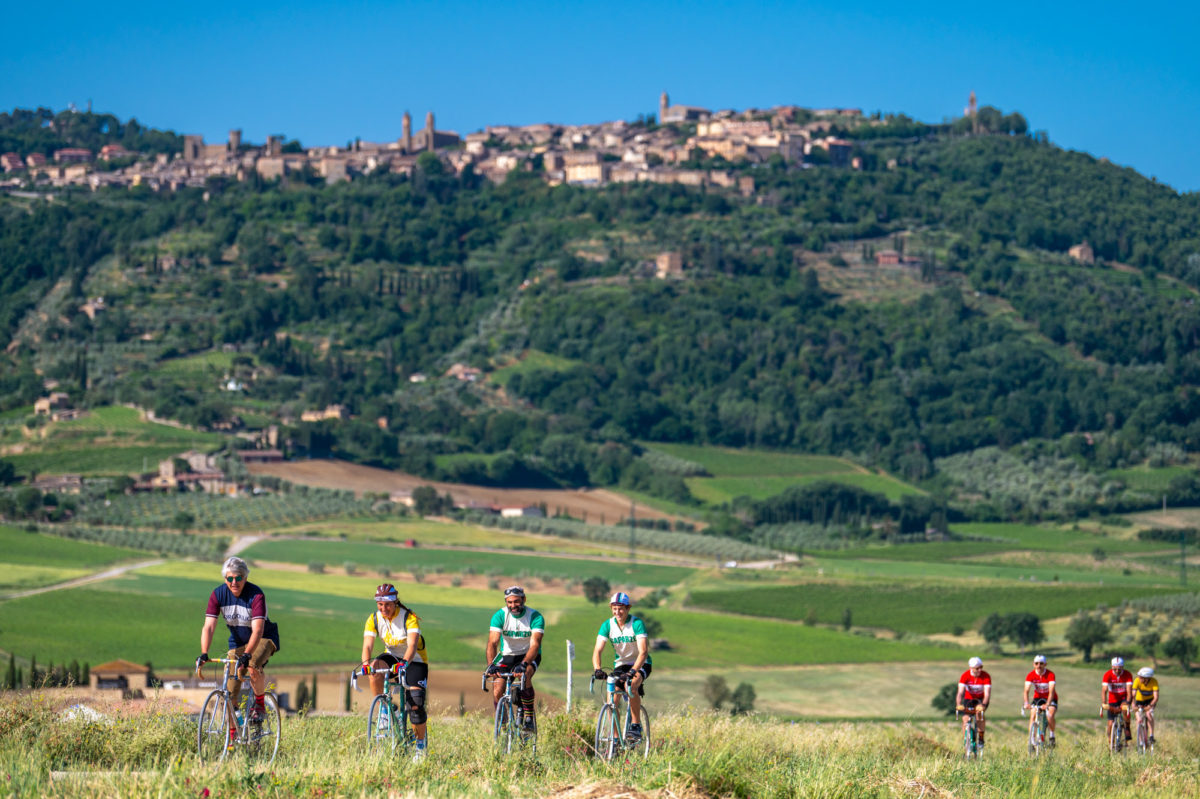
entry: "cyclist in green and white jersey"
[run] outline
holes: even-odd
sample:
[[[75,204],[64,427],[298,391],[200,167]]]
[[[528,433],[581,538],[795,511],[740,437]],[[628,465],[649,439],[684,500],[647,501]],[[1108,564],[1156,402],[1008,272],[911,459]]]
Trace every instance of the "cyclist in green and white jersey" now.
[[[486,653],[488,661],[486,673],[491,674],[525,669],[525,685],[520,695],[521,703],[524,709],[525,726],[529,729],[534,729],[534,704],[535,694],[532,684],[533,675],[541,660],[541,642],[545,629],[545,622],[542,614],[526,605],[526,594],[521,586],[511,586],[504,591],[505,607],[497,611],[491,619]],[[504,690],[504,682],[496,679],[493,683],[494,706],[499,702]]]
[[[638,720],[643,692],[642,685],[651,672],[651,658],[648,653],[648,638],[643,620],[630,614],[631,599],[626,592],[616,592],[610,599],[611,618],[602,623],[599,629],[592,659],[595,679],[602,680],[608,678],[601,666],[601,657],[607,644],[611,642],[615,655],[612,673],[619,684],[629,680],[629,704],[632,718]],[[635,740],[641,737],[641,724],[630,724],[630,738]]]

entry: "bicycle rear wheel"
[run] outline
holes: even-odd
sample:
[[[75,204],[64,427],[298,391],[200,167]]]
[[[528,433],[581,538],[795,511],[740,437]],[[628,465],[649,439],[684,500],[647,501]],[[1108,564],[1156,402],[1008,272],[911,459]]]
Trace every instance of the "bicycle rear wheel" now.
[[[267,763],[273,762],[278,750],[281,733],[281,718],[277,700],[273,694],[268,693],[264,695],[264,705],[261,721],[246,721],[245,737],[247,753],[250,758]]]
[[[1109,738],[1110,753],[1117,754],[1122,751],[1124,730],[1123,727],[1123,718],[1119,713],[1112,723]]]
[[[207,762],[217,761],[225,757],[229,744],[228,697],[220,690],[214,690],[205,698],[198,724],[198,754],[201,760]]]
[[[594,748],[597,755],[605,760],[611,760],[615,754],[618,738],[615,727],[616,727],[613,716],[613,705],[605,704],[600,709],[597,722],[594,743]]]
[[[1148,724],[1144,712],[1137,726],[1136,737],[1138,750],[1141,755],[1149,754],[1152,750],[1152,746],[1149,741]]]
[[[397,743],[397,735],[389,702],[387,696],[381,695],[375,697],[370,707],[367,732],[369,749],[390,750],[394,749]]]
[[[507,754],[512,752],[513,734],[513,713],[511,701],[507,695],[502,697],[496,706],[494,724],[494,738],[498,747]]]

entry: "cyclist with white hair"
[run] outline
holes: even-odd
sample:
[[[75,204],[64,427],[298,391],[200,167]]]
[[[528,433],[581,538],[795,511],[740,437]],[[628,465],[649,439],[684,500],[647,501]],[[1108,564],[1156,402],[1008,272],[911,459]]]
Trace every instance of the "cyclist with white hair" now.
[[[229,557],[221,568],[225,580],[210,595],[201,634],[201,653],[196,660],[196,672],[209,660],[208,651],[214,635],[218,618],[223,618],[229,631],[227,658],[237,659],[237,668],[227,686],[233,697],[232,708],[239,705],[242,675],[247,672],[255,696],[247,718],[252,722],[259,721],[265,716],[264,699],[266,680],[263,670],[270,657],[279,650],[278,626],[268,618],[265,595],[258,586],[248,581],[249,568],[245,561],[236,557]],[[234,735],[234,725],[230,725],[230,734]]]
[[[1123,716],[1125,724],[1125,742],[1132,741],[1129,713],[1129,703],[1132,692],[1133,675],[1124,668],[1124,659],[1118,656],[1111,659],[1111,667],[1102,677],[1102,707],[1107,713],[1106,737],[1111,738],[1112,724],[1118,714]]]
[[[983,668],[983,663],[980,657],[970,657],[967,669],[959,678],[956,699],[956,709],[963,714],[963,724],[965,729],[968,715],[976,715],[978,734],[977,743],[980,750],[985,744],[985,712],[990,702],[992,685],[990,675]]]
[[[486,651],[487,665],[485,674],[525,671],[524,687],[520,693],[526,730],[532,731],[536,729],[534,716],[536,695],[532,683],[535,672],[541,661],[541,644],[545,631],[545,619],[540,612],[526,605],[526,592],[521,586],[515,585],[504,590],[505,607],[495,612],[490,621]],[[504,680],[493,680],[494,707],[504,693]]]
[[[1147,720],[1149,741],[1151,744],[1155,743],[1154,731],[1155,729],[1154,710],[1159,700],[1159,684],[1155,676],[1154,668],[1144,667],[1138,671],[1132,685],[1133,700],[1135,705],[1144,710]]]
[[[644,694],[642,686],[652,671],[652,662],[648,652],[648,637],[643,620],[630,614],[631,600],[626,592],[615,592],[610,599],[611,618],[604,621],[599,629],[593,654],[594,679],[605,680],[608,676],[601,667],[601,657],[607,645],[611,642],[615,655],[612,673],[619,685],[628,680],[629,709],[632,719],[640,719],[641,698]],[[642,736],[641,723],[630,723],[629,740],[636,741]]]
[[[1050,746],[1055,746],[1055,721],[1058,704],[1058,697],[1054,672],[1048,669],[1046,656],[1038,653],[1033,660],[1033,669],[1025,676],[1023,709],[1029,709],[1035,706],[1044,705],[1046,710],[1048,741]]]

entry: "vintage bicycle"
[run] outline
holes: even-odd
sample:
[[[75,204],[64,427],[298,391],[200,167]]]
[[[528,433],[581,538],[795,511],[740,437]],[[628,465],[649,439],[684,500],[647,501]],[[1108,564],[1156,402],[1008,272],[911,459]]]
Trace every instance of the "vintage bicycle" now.
[[[495,680],[502,680],[504,684],[504,691],[496,705],[494,720],[494,738],[498,747],[507,754],[512,752],[515,744],[526,749],[532,754],[536,754],[537,742],[536,718],[530,717],[530,725],[526,725],[526,712],[520,700],[520,693],[525,687],[526,671],[522,669],[483,675],[481,689],[487,692]]]
[[[962,713],[956,710],[956,720],[960,715],[965,716],[965,722],[963,725],[963,739],[964,755],[967,760],[976,759],[980,756],[980,748],[978,742],[978,732],[976,715],[973,713]]]
[[[644,757],[649,754],[651,742],[649,715],[644,703],[640,707],[638,717],[642,734],[637,738],[630,737],[630,729],[633,719],[629,704],[628,680],[633,675],[625,675],[625,680],[619,680],[617,675],[609,673],[606,678],[606,701],[600,708],[597,720],[594,743],[595,753],[604,760],[613,760],[621,751]],[[595,678],[594,674],[589,684],[589,693],[594,693]]]
[[[352,690],[359,691],[357,677],[382,674],[384,678],[383,693],[373,698],[368,715],[367,738],[368,748],[391,751],[398,749],[406,752],[415,744],[416,738],[409,722],[407,701],[395,702],[392,694],[398,687],[402,693],[408,688],[404,680],[405,670],[402,665],[398,664],[382,669],[377,669],[369,665],[356,668],[351,674]]]
[[[1109,751],[1113,754],[1123,753],[1126,728],[1126,720],[1124,712],[1119,709],[1112,721],[1111,729],[1109,735]],[[1111,712],[1111,707],[1106,704],[1102,705],[1102,716]]]
[[[1031,755],[1038,756],[1046,754],[1050,748],[1046,736],[1048,724],[1046,709],[1044,703],[1033,703],[1031,707],[1029,730],[1028,750]],[[1025,710],[1023,706],[1020,714],[1025,715]]]
[[[264,708],[260,717],[254,718],[249,705],[252,692],[243,690],[239,706],[235,707],[228,685],[231,676],[237,675],[237,659],[222,658],[207,661],[214,664],[223,664],[223,676],[219,687],[210,692],[204,701],[198,723],[197,749],[201,759],[210,762],[221,761],[236,749],[244,752],[249,758],[270,764],[278,752],[281,733],[280,714],[278,701],[274,694],[269,692],[264,695]],[[197,677],[202,676],[202,666],[196,668]]]
[[[1146,755],[1152,754],[1154,750],[1154,743],[1151,739],[1149,733],[1149,716],[1152,711],[1151,707],[1144,707],[1139,705],[1136,709],[1136,714],[1135,737],[1139,754]]]

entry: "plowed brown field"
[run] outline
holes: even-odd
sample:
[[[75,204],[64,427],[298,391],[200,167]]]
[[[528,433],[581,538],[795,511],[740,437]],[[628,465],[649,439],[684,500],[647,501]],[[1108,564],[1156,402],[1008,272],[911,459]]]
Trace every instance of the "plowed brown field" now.
[[[606,490],[509,489],[435,482],[398,471],[392,471],[335,460],[303,460],[269,463],[252,463],[246,465],[251,474],[276,476],[298,484],[364,492],[408,492],[422,485],[431,485],[442,495],[449,493],[460,506],[472,503],[497,507],[521,507],[544,504],[551,513],[560,508],[576,518],[595,524],[603,523],[612,524],[630,516],[631,500]],[[675,517],[639,504],[636,509],[637,518],[671,519]]]

